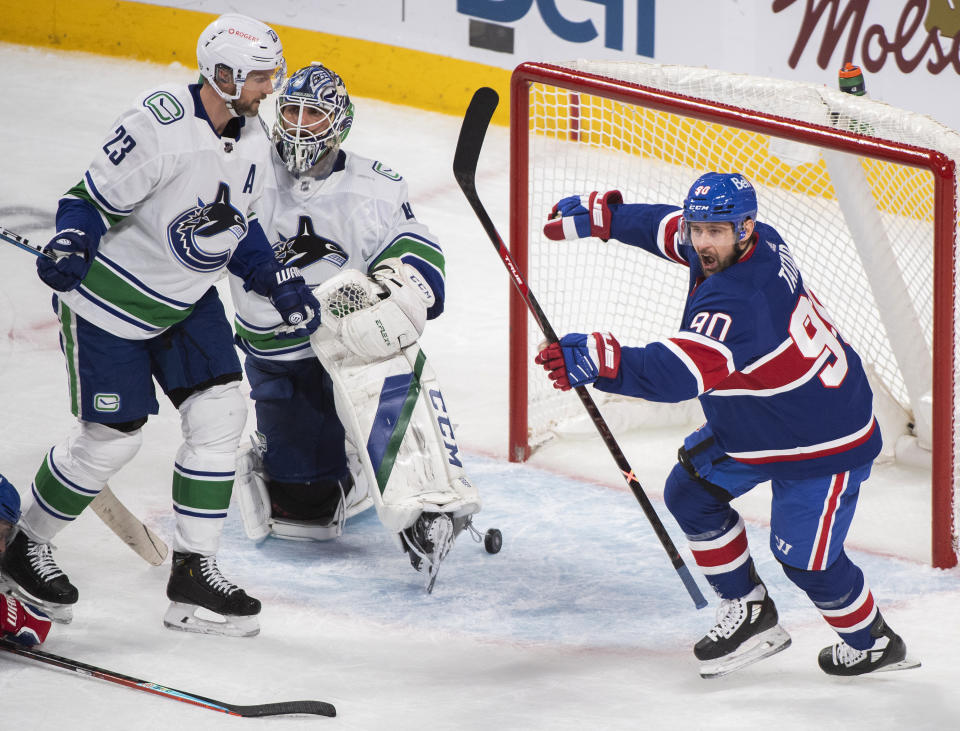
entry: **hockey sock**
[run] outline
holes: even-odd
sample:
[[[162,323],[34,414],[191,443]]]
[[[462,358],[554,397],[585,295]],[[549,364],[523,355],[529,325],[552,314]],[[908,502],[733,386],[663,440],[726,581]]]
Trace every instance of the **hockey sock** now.
[[[82,421],[67,438],[50,450],[37,472],[32,487],[33,504],[23,513],[22,524],[26,533],[34,540],[47,542],[68,523],[73,521],[99,493],[110,478],[135,455],[141,445],[141,434],[139,430],[130,433],[122,432],[105,425]]]
[[[722,599],[733,599],[745,596],[758,584],[757,576],[749,550],[743,519],[731,508],[729,519],[734,523],[718,531],[702,534],[695,537],[688,537],[690,549],[697,564],[712,587]]]
[[[836,561],[824,571],[809,571],[782,564],[785,575],[808,595],[828,623],[850,647],[864,651],[873,645],[874,639],[870,633],[870,627],[878,612],[874,599],[862,572],[842,551]]]

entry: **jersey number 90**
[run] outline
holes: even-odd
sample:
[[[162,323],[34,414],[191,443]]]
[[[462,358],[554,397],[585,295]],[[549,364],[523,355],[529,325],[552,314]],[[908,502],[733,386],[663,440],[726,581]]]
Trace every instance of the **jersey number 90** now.
[[[807,296],[801,296],[791,318],[789,328],[791,337],[804,357],[808,359],[825,359],[831,354],[836,358],[832,364],[824,366],[819,372],[819,378],[826,387],[837,387],[841,385],[848,371],[848,364],[843,346],[826,317]]]

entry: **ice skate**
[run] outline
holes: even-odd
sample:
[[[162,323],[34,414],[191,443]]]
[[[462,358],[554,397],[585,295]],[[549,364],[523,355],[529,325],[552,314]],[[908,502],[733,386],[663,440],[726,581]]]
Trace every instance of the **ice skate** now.
[[[239,637],[253,636],[259,633],[258,617],[261,607],[259,600],[248,596],[244,591],[224,577],[217,566],[216,557],[174,551],[171,573],[167,588],[167,597],[172,601],[164,617],[164,625],[169,628],[183,631]],[[199,609],[218,615],[220,619],[210,619],[195,615]]]
[[[906,657],[906,646],[902,639],[890,629],[879,613],[870,628],[871,636],[875,638],[874,646],[865,650],[858,650],[848,645],[843,641],[822,649],[818,657],[818,662],[822,670],[829,675],[844,676],[854,676],[868,673],[907,669],[919,667],[921,662]]]
[[[416,570],[426,574],[425,590],[431,593],[442,561],[450,551],[454,541],[454,523],[450,516],[444,513],[422,513],[412,526],[401,532],[402,543],[409,556],[411,564]]]
[[[717,624],[695,645],[694,652],[700,663],[700,675],[704,678],[717,678],[735,671],[786,649],[791,643],[791,638],[778,624],[778,616],[774,603],[769,597],[763,584],[759,584],[743,598],[722,600],[717,613]]]
[[[38,607],[54,621],[65,624],[72,621],[72,605],[78,601],[78,592],[52,558],[51,544],[32,541],[23,531],[19,531],[2,556],[2,578],[7,592],[24,602]]]

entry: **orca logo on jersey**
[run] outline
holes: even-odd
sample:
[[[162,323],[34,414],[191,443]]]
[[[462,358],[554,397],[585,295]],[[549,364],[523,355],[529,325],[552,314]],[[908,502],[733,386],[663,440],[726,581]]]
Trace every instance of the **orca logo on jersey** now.
[[[230,203],[230,188],[221,181],[214,201],[206,205],[199,197],[197,206],[182,212],[166,227],[169,246],[176,259],[189,270],[205,273],[217,271],[225,266],[237,244],[247,233],[248,223],[244,215]]]
[[[302,269],[319,261],[325,261],[339,268],[343,267],[349,257],[346,251],[337,243],[315,233],[312,221],[309,216],[300,216],[297,231],[292,237],[287,237],[278,231],[281,240],[273,245],[277,260],[284,266],[294,264]]]

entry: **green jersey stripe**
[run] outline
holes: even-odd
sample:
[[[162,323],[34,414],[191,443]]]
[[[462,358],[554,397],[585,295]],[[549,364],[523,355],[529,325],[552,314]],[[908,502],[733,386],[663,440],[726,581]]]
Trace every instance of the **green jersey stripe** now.
[[[186,308],[178,308],[153,298],[96,258],[82,284],[82,288],[99,300],[146,324],[158,329],[170,327],[186,318],[193,310],[193,304]]]
[[[88,192],[85,182],[82,180],[65,193],[65,197],[73,197],[88,202],[98,211],[102,218],[107,229],[123,220],[126,216],[107,212],[104,208],[100,206],[93,196]]]
[[[443,253],[435,247],[413,238],[404,237],[397,240],[384,250],[369,266],[369,270],[374,269],[378,263],[388,258],[399,258],[406,254],[412,254],[422,259],[436,268],[445,276],[445,259]]]

